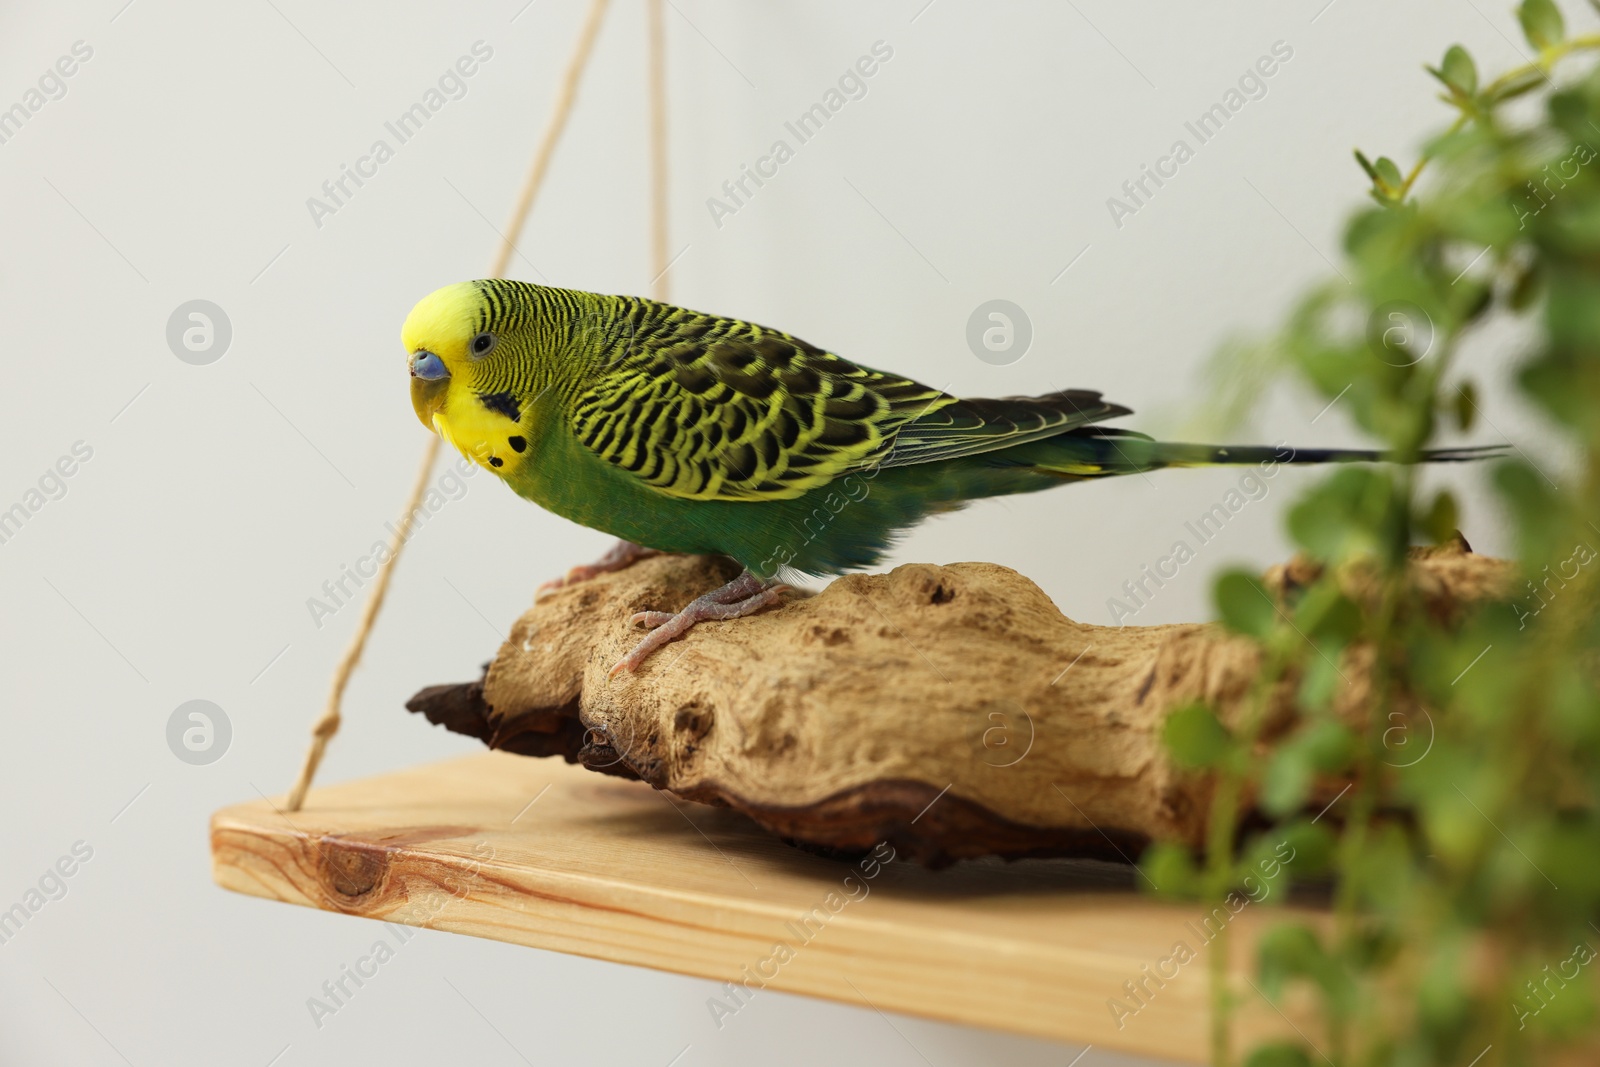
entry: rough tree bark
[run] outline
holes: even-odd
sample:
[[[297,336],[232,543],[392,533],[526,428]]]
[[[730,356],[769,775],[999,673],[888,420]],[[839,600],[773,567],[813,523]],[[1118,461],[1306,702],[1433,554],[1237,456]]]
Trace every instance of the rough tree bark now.
[[[1152,838],[1200,844],[1210,795],[1207,778],[1173,766],[1160,743],[1164,719],[1175,708],[1198,698],[1209,702],[1227,722],[1238,715],[1258,667],[1257,647],[1210,624],[1106,627],[1069,620],[1028,578],[994,564],[905,565],[887,574],[840,577],[815,596],[794,592],[780,608],[735,622],[706,624],[650,659],[639,675],[608,678],[607,671],[640,636],[625,621],[636,610],[674,610],[735,574],[733,564],[716,558],[659,557],[542,597],[521,617],[480,682],[426,688],[407,705],[433,721],[511,752],[564,758],[601,772],[639,778],[687,799],[737,808],[776,834],[808,847],[852,852],[889,839],[901,854],[933,865],[976,856],[1077,855],[1131,858]],[[1448,620],[1476,600],[1509,595],[1511,564],[1475,555],[1462,542],[1419,553],[1412,569],[1427,610]],[[1365,721],[1367,651],[1347,652],[1334,711],[1358,727]],[[1316,565],[1298,560],[1269,570],[1264,583],[1281,599],[1316,577]],[[1286,683],[1274,696],[1262,744],[1270,744],[1293,724],[1292,687]],[[1329,780],[1313,799],[1324,803],[1346,784]],[[1363,575],[1342,576],[1353,595],[1363,595]]]

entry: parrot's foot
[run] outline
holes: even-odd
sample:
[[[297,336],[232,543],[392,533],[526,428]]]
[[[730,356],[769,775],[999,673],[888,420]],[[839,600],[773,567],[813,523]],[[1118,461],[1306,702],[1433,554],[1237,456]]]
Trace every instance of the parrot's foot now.
[[[729,620],[743,617],[780,603],[787,586],[777,583],[769,583],[747,571],[723,586],[696,599],[678,613],[650,611],[636,613],[629,619],[633,625],[651,629],[650,633],[611,669],[610,676],[637,670],[652,653],[683,636],[699,622]]]
[[[595,563],[572,567],[564,577],[544,583],[536,590],[535,599],[545,593],[583,582],[604,574],[622,570],[642,559],[659,554],[658,550],[647,548],[625,540],[620,540]]]

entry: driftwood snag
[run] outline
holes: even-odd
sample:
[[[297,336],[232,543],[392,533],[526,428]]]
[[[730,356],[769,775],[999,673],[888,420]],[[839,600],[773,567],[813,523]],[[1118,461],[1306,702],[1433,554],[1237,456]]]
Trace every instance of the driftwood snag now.
[[[1024,576],[996,564],[904,565],[885,575],[845,575],[815,595],[793,592],[779,608],[734,622],[705,624],[651,658],[637,675],[608,678],[608,670],[639,638],[625,620],[636,610],[675,610],[735,575],[733,563],[716,558],[667,556],[543,596],[521,617],[480,682],[424,689],[407,705],[432,721],[512,752],[565,759],[605,773],[635,777],[689,800],[734,807],[776,834],[813,849],[856,851],[888,839],[901,855],[934,865],[977,856],[1077,855],[1131,860],[1152,838],[1200,844],[1210,797],[1208,779],[1173,766],[1160,743],[1164,720],[1173,709],[1198,698],[1210,702],[1226,720],[1238,714],[1258,667],[1257,647],[1210,624],[1108,627],[1073,622]],[[1511,565],[1471,554],[1463,541],[1413,563],[1429,609],[1450,616],[1459,605],[1506,592]],[[1338,714],[1359,723],[1366,697],[1361,649],[1343,664],[1354,680],[1335,701]],[[1266,583],[1281,594],[1315,577],[1311,565],[1298,561],[1269,571]],[[1294,722],[1287,684],[1275,699],[1264,744]]]

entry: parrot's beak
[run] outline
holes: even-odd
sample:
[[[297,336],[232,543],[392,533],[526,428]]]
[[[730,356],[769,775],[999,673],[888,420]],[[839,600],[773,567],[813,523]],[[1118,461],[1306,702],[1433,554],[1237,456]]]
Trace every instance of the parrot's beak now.
[[[429,381],[413,378],[411,382],[411,397],[414,409],[420,421],[431,432],[435,432],[434,416],[443,409],[449,383],[448,379]]]
[[[415,413],[424,426],[431,432],[435,432],[434,416],[443,409],[450,382],[450,374],[437,355],[425,351],[419,351],[413,354],[410,365],[410,377],[411,397]]]

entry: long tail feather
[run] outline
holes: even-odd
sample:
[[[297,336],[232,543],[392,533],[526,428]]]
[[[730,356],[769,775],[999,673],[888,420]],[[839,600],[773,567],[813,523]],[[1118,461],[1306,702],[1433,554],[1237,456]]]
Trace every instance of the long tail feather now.
[[[1402,458],[1397,453],[1365,449],[1321,448],[1293,448],[1289,446],[1222,446],[1168,442],[1153,442],[1153,459],[1157,466],[1171,467],[1221,465],[1245,465],[1269,462],[1306,465],[1330,463],[1373,462],[1401,462]],[[1503,454],[1506,445],[1425,450],[1418,458],[1418,462],[1465,462],[1491,458]]]
[[[1402,462],[1402,457],[1395,453],[1366,449],[1321,448],[1294,448],[1289,446],[1221,445],[1153,441],[1140,435],[1122,434],[1095,427],[1052,438],[1031,449],[1031,457],[1038,470],[1073,477],[1124,475],[1170,467],[1277,464],[1300,465],[1363,462]],[[1503,455],[1508,445],[1425,450],[1418,458],[1419,462],[1464,462],[1488,459]]]

